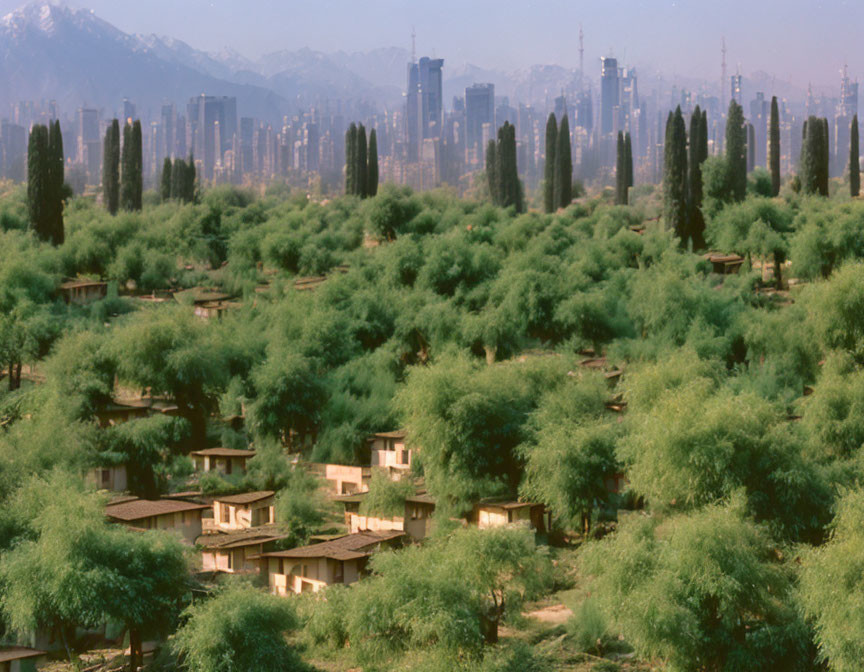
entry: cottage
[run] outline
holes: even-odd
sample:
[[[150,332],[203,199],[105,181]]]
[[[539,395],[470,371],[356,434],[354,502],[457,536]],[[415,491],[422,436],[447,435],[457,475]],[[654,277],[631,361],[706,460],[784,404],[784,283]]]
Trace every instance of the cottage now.
[[[395,431],[375,434],[367,440],[370,444],[371,462],[372,467],[386,469],[391,478],[399,478],[410,470],[411,462],[411,450],[406,447],[406,431]]]
[[[202,548],[202,571],[230,573],[257,573],[259,569],[259,556],[264,552],[274,550],[275,543],[287,536],[274,525],[266,525],[228,533],[204,534],[196,540],[196,545]]]
[[[126,465],[115,465],[113,466],[101,467],[90,469],[85,476],[85,480],[89,486],[101,490],[106,490],[114,492],[126,492],[128,483]]]
[[[395,516],[383,516],[371,514],[360,514],[360,507],[367,493],[360,493],[337,498],[345,506],[345,521],[351,533],[370,531],[374,532],[397,531],[404,532],[413,540],[418,541],[427,537],[431,533],[432,519],[435,509],[435,500],[424,491],[405,499],[404,515]]]
[[[342,495],[368,491],[371,478],[372,471],[371,467],[366,467],[331,464],[325,464],[323,467],[323,477],[334,486],[336,494]]]
[[[190,453],[195,465],[196,471],[205,472],[216,471],[224,475],[245,474],[248,460],[255,456],[255,451],[224,448],[211,448]]]
[[[178,406],[171,401],[163,399],[157,399],[150,397],[133,399],[115,399],[96,410],[95,417],[100,428],[105,428],[140,418],[149,417],[153,415],[160,415],[177,416],[179,412]]]
[[[11,647],[0,646],[0,672],[34,672],[42,666],[47,660],[47,652],[26,647],[10,646]]]
[[[151,530],[169,530],[177,533],[187,542],[192,543],[202,534],[202,512],[210,505],[170,499],[148,500],[131,497],[125,497],[116,499],[106,507],[106,514],[110,520],[138,529]]]
[[[369,558],[378,550],[398,546],[405,534],[399,531],[386,532],[360,532],[339,537],[320,543],[284,551],[265,553],[261,555],[261,574],[267,574],[270,592],[277,595],[292,593],[316,592],[330,585],[339,584],[347,585],[355,582],[362,576]]]
[[[98,281],[86,280],[71,280],[60,285],[60,292],[66,304],[85,305],[103,299],[107,296],[107,283]]]
[[[194,313],[197,317],[208,320],[213,319],[217,320],[221,319],[230,311],[241,307],[240,302],[219,301],[210,301],[194,304]]]
[[[236,495],[224,496],[216,498],[213,503],[213,509],[214,525],[216,529],[224,531],[239,530],[271,524],[275,523],[274,503],[276,494],[272,491],[258,491]]]
[[[527,524],[538,532],[544,533],[551,528],[551,513],[547,513],[543,504],[508,500],[488,499],[476,504],[468,520],[482,529],[512,524]]]
[[[714,273],[725,275],[728,274],[737,274],[744,262],[744,258],[736,254],[730,254],[708,253],[703,257],[712,264],[712,269]]]

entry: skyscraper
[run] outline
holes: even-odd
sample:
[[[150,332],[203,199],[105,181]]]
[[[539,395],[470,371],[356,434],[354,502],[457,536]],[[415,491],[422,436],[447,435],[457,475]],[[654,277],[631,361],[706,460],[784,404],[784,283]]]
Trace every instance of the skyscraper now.
[[[743,107],[743,76],[740,74],[736,74],[731,77],[731,99],[734,100]]]
[[[204,179],[212,179],[216,165],[222,163],[224,152],[232,148],[233,138],[237,131],[237,98],[208,96],[203,94],[197,98],[192,98],[187,106],[190,122],[194,117],[197,121],[194,127],[194,157],[202,162]]]
[[[466,88],[465,95],[466,123],[466,150],[470,154],[469,163],[481,164],[485,157],[485,147],[483,143],[484,133],[484,125],[488,124],[491,128],[495,126],[494,109],[495,88],[493,84],[475,84]]]
[[[419,160],[421,143],[424,139],[441,137],[443,122],[443,59],[431,59],[423,56],[418,63],[412,62],[408,68],[408,86],[406,94],[406,120],[408,143],[408,160],[412,162]]]
[[[617,59],[605,56],[601,61],[601,120],[600,131],[603,136],[613,133],[615,126],[615,109],[620,105],[620,94],[619,75]]]
[[[99,129],[99,114],[97,109],[78,108],[76,119],[76,162],[84,166],[90,180],[97,180],[101,170],[101,145]]]

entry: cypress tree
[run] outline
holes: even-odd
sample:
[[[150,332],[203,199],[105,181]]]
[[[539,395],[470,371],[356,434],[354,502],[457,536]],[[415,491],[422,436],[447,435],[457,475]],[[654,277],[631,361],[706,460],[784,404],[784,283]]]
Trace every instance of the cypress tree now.
[[[186,167],[184,159],[177,159],[173,162],[171,176],[170,198],[175,199],[182,200],[184,192],[184,182],[186,175]]]
[[[514,207],[520,213],[523,208],[522,189],[518,174],[515,126],[507,122],[499,129],[497,146],[494,151],[494,158],[486,160],[494,162],[489,164],[492,170],[492,178],[496,184],[493,196],[493,202],[503,207]]]
[[[65,183],[65,163],[62,134],[59,120],[49,124],[48,159],[48,181],[49,189],[47,194],[48,204],[48,225],[52,244],[59,245],[63,243],[64,239],[63,206],[66,194]]]
[[[377,136],[376,129],[372,128],[370,132],[368,150],[368,166],[367,177],[368,181],[367,192],[367,196],[373,197],[377,195],[379,179],[378,152],[377,147]]]
[[[497,206],[501,204],[500,189],[500,180],[498,174],[499,163],[497,155],[497,143],[493,140],[489,140],[486,153],[486,167],[487,181],[491,199],[493,204]]]
[[[554,201],[557,208],[566,208],[572,203],[572,179],[573,169],[568,116],[564,115],[558,130],[558,139],[556,151],[556,170],[554,180]]]
[[[136,120],[133,124],[132,133],[133,147],[134,171],[134,200],[133,202],[134,210],[141,211],[143,207],[143,142],[142,129],[140,120]]]
[[[829,196],[830,144],[830,132],[827,118],[821,118],[821,151],[820,180],[819,188],[820,194],[825,197]]]
[[[557,204],[554,199],[554,190],[556,167],[556,155],[558,130],[556,118],[554,113],[550,113],[546,127],[546,159],[544,171],[544,208],[546,213],[551,213],[557,211]]]
[[[798,170],[801,189],[802,193],[807,194],[814,193],[810,188],[812,181],[812,169],[809,148],[809,136],[808,132],[812,117],[804,121],[802,128],[802,139]]]
[[[616,166],[616,192],[615,203],[618,205],[627,205],[628,177],[625,163],[626,159],[625,141],[623,132],[619,131],[617,139]]]
[[[361,123],[357,129],[357,146],[355,159],[356,161],[356,194],[362,198],[366,198],[368,169],[367,142],[366,129]]]
[[[120,132],[118,119],[114,119],[106,131],[103,152],[103,203],[110,214],[116,215],[119,208],[120,182]]]
[[[141,209],[141,198],[143,191],[142,185],[143,171],[141,163],[143,158],[141,144],[141,123],[137,121],[132,124],[127,124],[123,130],[123,145],[121,158],[122,172],[121,177],[120,206],[127,211],[137,211]]]
[[[667,226],[672,227],[683,243],[686,243],[687,235],[688,206],[687,199],[687,148],[686,127],[679,105],[674,114],[670,114],[667,121],[664,157],[664,219]]]
[[[747,136],[746,140],[747,144],[747,172],[748,174],[755,169],[756,144],[755,137],[755,129],[753,125],[749,123],[746,123]]]
[[[162,201],[165,202],[171,199],[172,183],[172,163],[170,158],[166,157],[163,163],[162,172],[160,182],[160,196]]]
[[[780,166],[780,141],[779,114],[777,97],[773,95],[771,105],[769,139],[769,161],[772,183],[772,195],[776,197],[779,193],[781,181]]]
[[[191,153],[189,159],[185,167],[183,183],[183,193],[182,197],[185,203],[191,203],[195,201],[196,193],[196,169],[194,155]]]
[[[707,158],[707,114],[697,106],[691,117],[690,126],[688,192],[688,203],[690,211],[688,237],[692,240],[694,249],[701,249],[704,245],[704,232],[705,224],[701,210],[703,199],[703,188],[702,165]]]
[[[857,114],[853,118],[850,131],[850,148],[849,171],[850,190],[852,198],[860,195],[860,172],[859,155],[860,151],[858,119]]]
[[[356,195],[357,191],[356,151],[357,145],[357,129],[355,123],[352,122],[346,134],[346,178],[345,187],[346,195]]]
[[[634,174],[633,165],[632,144],[630,132],[625,133],[625,166],[627,173],[626,186],[631,189],[634,185]],[[628,203],[629,201],[629,195],[628,197]]]
[[[726,149],[728,188],[730,199],[734,202],[743,201],[746,195],[747,173],[747,150],[746,136],[747,132],[741,107],[733,98],[730,102],[727,119],[725,142]]]
[[[31,227],[39,239],[47,241],[51,238],[47,211],[49,187],[48,182],[48,143],[49,135],[47,127],[43,125],[34,125],[31,130],[28,145],[28,183],[27,188],[28,210]]]

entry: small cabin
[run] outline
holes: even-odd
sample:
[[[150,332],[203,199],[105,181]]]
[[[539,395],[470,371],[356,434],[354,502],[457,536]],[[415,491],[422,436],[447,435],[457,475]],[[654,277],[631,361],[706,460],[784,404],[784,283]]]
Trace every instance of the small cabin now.
[[[276,494],[272,491],[257,491],[242,494],[217,497],[213,502],[213,516],[215,529],[224,531],[239,530],[273,524],[275,520],[274,503]]]
[[[13,646],[0,646],[0,672],[34,672],[42,667],[47,661],[47,652],[40,650],[27,647]]]
[[[166,530],[176,532],[187,542],[192,543],[202,534],[202,514],[205,509],[210,509],[209,505],[179,500],[168,499],[148,500],[131,497],[122,497],[116,499],[106,507],[106,516],[111,520],[139,530]]]
[[[237,302],[219,301],[210,301],[194,304],[194,313],[197,317],[208,320],[220,320],[232,310],[239,308],[241,304]]]
[[[224,475],[245,474],[248,460],[255,456],[255,451],[224,448],[212,448],[204,450],[191,452],[196,471],[205,473],[212,471],[216,471]]]
[[[475,524],[481,529],[496,527],[513,524],[526,524],[538,532],[545,533],[551,528],[551,513],[547,513],[544,505],[540,503],[522,502],[510,500],[484,500],[476,505],[469,517],[469,522]]]
[[[369,559],[376,551],[400,545],[404,536],[400,531],[386,532],[362,532],[346,535],[319,543],[284,551],[265,553],[261,555],[261,575],[267,574],[270,593],[282,596],[292,593],[316,592],[328,586],[337,584],[348,585],[357,581],[363,574]]]
[[[323,477],[334,486],[335,493],[339,495],[350,494],[368,491],[371,478],[372,471],[371,467],[351,466],[347,465],[325,464],[323,467]]]
[[[211,534],[204,534],[196,540],[196,545],[201,547],[202,569],[206,572],[237,573],[257,573],[260,567],[259,558],[262,553],[274,550],[275,543],[287,537],[274,524],[234,532]]]
[[[63,298],[66,303],[72,305],[86,305],[104,299],[107,295],[107,282],[88,280],[71,280],[60,285],[60,291]]]
[[[703,257],[711,263],[713,272],[722,275],[737,274],[745,261],[744,258],[736,254],[729,254],[709,253]]]
[[[411,450],[406,447],[406,431],[395,431],[375,434],[367,440],[370,445],[371,463],[372,467],[386,469],[392,478],[398,478],[409,471],[411,466]]]
[[[177,416],[179,412],[178,406],[171,401],[146,397],[134,399],[114,399],[110,402],[103,405],[95,411],[95,417],[100,428],[105,428],[133,420],[160,414],[171,416]]]
[[[360,493],[337,498],[345,506],[345,522],[351,533],[370,531],[374,532],[399,531],[406,533],[413,541],[419,541],[425,538],[431,533],[432,519],[435,509],[435,500],[425,492],[420,492],[413,496],[406,498],[404,514],[399,516],[383,516],[372,514],[360,514],[360,507],[367,493]]]
[[[115,492],[126,492],[128,483],[126,465],[113,465],[115,466],[99,467],[90,469],[85,476],[85,480],[89,486],[99,490],[105,490]]]

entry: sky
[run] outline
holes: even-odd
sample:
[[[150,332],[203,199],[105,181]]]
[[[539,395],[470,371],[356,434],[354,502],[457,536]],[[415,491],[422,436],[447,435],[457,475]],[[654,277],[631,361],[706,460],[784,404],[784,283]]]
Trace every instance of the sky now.
[[[226,46],[252,58],[277,50],[307,47],[321,51],[361,51],[390,46],[410,48],[412,27],[416,30],[418,55],[435,55],[454,67],[468,63],[491,69],[514,70],[538,63],[578,67],[578,35],[580,24],[584,30],[586,71],[599,71],[599,57],[612,54],[628,64],[657,69],[665,74],[720,80],[721,40],[726,39],[730,75],[740,63],[743,75],[761,70],[799,85],[838,86],[839,70],[848,61],[851,76],[864,78],[864,50],[859,47],[864,26],[864,1],[855,0],[423,0],[76,0],[71,5],[88,8],[125,32],[168,34],[202,50],[217,51]],[[24,0],[0,0],[0,11],[4,14],[18,7]]]

